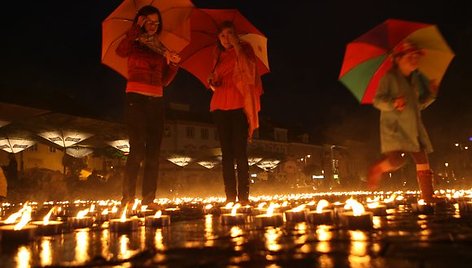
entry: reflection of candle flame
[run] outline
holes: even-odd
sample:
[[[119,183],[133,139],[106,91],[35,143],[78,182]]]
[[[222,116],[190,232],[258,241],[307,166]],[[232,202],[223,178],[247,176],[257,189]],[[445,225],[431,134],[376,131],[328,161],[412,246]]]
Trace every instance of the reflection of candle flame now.
[[[82,219],[83,218],[88,214],[89,210],[90,209],[84,209],[86,210],[82,210],[78,212],[76,217],[79,219]]]
[[[17,263],[17,267],[31,267],[30,262],[31,262],[32,252],[31,254],[31,249],[24,246],[21,246],[18,250],[18,252],[16,258]]]
[[[22,215],[20,221],[14,226],[14,230],[20,230],[31,220],[31,216],[32,208],[29,206],[28,206]]]
[[[161,218],[162,214],[162,212],[163,211],[159,210],[155,213],[154,218]]]
[[[44,237],[43,237],[41,241],[41,245],[40,260],[41,266],[48,266],[52,264],[52,246],[50,240],[52,238]]]
[[[324,208],[329,206],[329,202],[326,200],[323,199],[319,201],[317,205],[316,212],[319,213],[323,213],[321,212],[325,209]]]
[[[238,204],[234,205],[231,211],[231,215],[234,216],[236,215],[237,211],[238,208],[241,207],[241,204],[237,203]]]

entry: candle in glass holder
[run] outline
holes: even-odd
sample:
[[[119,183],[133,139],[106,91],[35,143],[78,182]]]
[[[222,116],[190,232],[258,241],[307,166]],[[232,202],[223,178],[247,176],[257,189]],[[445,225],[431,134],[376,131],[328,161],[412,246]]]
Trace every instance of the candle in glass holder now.
[[[93,218],[89,216],[85,216],[88,214],[89,210],[90,209],[84,209],[86,210],[82,210],[77,213],[76,217],[70,217],[68,220],[68,222],[72,228],[76,229],[79,228],[87,228],[92,226],[93,224]]]
[[[283,224],[283,214],[279,213],[273,213],[274,209],[274,207],[272,203],[267,210],[267,213],[265,214],[256,215],[254,219],[256,223],[256,225],[260,227],[273,226],[279,226]]]
[[[159,210],[152,216],[146,216],[145,219],[145,226],[148,227],[158,227],[156,228],[162,227],[169,226],[171,222],[171,219],[169,215],[162,215],[162,211],[160,210]]]
[[[307,217],[308,222],[315,225],[329,225],[333,224],[334,215],[334,211],[330,209],[326,209],[329,205],[328,201],[323,199],[318,202],[317,206],[315,211],[312,211],[308,212]]]
[[[242,213],[237,213],[238,207],[239,209],[241,205],[239,204],[237,204],[232,208],[231,213],[229,213],[221,214],[220,218],[221,220],[221,224],[224,225],[234,225],[245,224],[246,222],[246,215]]]
[[[366,212],[364,208],[361,204],[354,200],[350,204],[352,211],[349,211],[341,213],[340,216],[341,225],[349,229],[373,229],[373,212]]]
[[[284,212],[285,218],[287,222],[301,222],[306,221],[306,205],[304,204],[295,208],[287,210]]]
[[[126,215],[127,210],[127,206],[126,205],[120,218],[118,219],[110,219],[109,221],[109,225],[110,231],[115,232],[131,232],[137,230],[139,226],[139,222],[138,218],[127,218]]]

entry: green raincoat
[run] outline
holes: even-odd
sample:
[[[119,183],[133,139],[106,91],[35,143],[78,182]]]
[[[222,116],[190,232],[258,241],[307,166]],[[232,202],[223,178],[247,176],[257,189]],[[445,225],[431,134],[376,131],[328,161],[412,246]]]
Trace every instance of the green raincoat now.
[[[408,152],[418,152],[423,149],[428,153],[433,151],[431,143],[421,118],[421,111],[431,104],[436,99],[429,89],[429,81],[420,71],[414,71],[411,76],[411,84],[407,79],[397,68],[393,67],[381,80],[373,102],[374,106],[381,111],[380,120],[380,127],[381,149],[382,153],[395,151]],[[404,96],[406,102],[404,110],[400,111],[394,109],[394,100],[399,96]]]

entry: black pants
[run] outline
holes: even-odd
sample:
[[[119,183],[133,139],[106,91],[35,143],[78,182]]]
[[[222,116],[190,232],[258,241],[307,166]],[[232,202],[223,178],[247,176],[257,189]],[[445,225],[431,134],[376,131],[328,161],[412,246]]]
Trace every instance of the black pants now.
[[[232,110],[227,111],[217,110],[213,112],[213,118],[217,126],[222,153],[222,163],[224,183],[227,202],[236,201],[236,196],[241,203],[247,201],[249,196],[249,170],[247,152],[248,126],[247,119],[242,109]],[[235,166],[235,162],[237,167],[237,179],[236,181]]]
[[[126,104],[125,119],[129,136],[130,152],[127,159],[125,176],[123,184],[123,202],[131,201],[135,198],[136,192],[136,183],[141,162],[143,162],[144,171],[142,189],[143,204],[151,203],[154,199],[157,186],[159,167],[159,158],[164,126],[164,105],[163,98],[157,97],[149,97],[144,95],[133,93],[127,93],[126,98]]]

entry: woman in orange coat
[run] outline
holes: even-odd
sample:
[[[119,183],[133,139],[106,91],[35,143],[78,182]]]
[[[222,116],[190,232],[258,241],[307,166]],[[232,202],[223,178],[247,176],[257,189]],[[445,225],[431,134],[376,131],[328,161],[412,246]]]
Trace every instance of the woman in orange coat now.
[[[227,202],[233,202],[237,200],[242,203],[247,203],[249,196],[249,172],[247,152],[247,141],[252,138],[253,131],[258,127],[258,113],[260,109],[260,96],[262,92],[261,81],[256,69],[256,57],[250,44],[240,41],[232,23],[227,21],[220,24],[218,35],[218,47],[215,59],[214,70],[209,79],[209,83],[213,93],[210,108],[218,130],[222,154],[223,175]],[[237,168],[235,173],[235,162]]]

